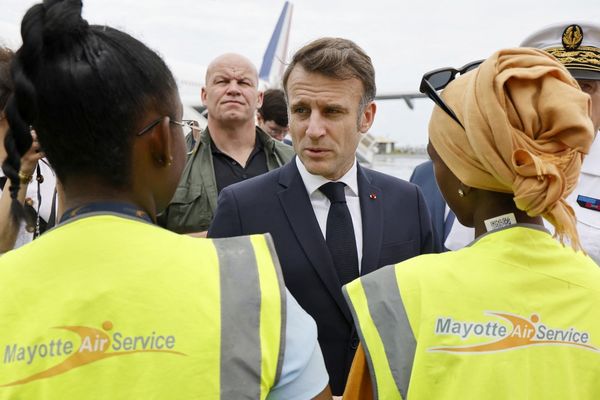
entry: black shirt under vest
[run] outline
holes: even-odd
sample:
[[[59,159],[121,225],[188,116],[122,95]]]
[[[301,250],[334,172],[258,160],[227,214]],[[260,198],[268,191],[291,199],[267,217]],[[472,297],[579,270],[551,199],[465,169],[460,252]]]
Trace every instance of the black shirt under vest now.
[[[225,187],[268,172],[266,157],[262,143],[257,135],[255,139],[255,146],[248,159],[245,168],[232,158],[218,149],[211,139],[211,149],[213,160],[213,164],[217,188],[218,193]]]

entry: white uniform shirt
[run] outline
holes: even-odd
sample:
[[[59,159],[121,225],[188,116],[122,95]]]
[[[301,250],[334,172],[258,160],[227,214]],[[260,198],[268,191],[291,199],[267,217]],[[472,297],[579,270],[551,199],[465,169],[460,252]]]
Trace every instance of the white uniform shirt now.
[[[329,200],[323,193],[318,190],[320,186],[331,181],[321,176],[312,174],[308,172],[298,157],[295,157],[296,164],[309,196],[315,215],[324,238],[326,238],[326,229],[328,212],[331,204]],[[361,269],[363,249],[362,226],[362,219],[358,192],[357,173],[357,165],[355,160],[349,171],[336,182],[342,182],[346,184],[345,191],[346,201],[352,220],[357,248],[357,252],[359,263],[359,274]]]
[[[582,246],[586,252],[596,263],[600,265],[600,211],[591,210],[581,207],[577,202],[578,195],[600,199],[600,134],[598,134],[593,143],[589,153],[584,160],[581,170],[581,174],[576,188],[566,200],[573,208],[575,212],[577,220],[577,228]]]

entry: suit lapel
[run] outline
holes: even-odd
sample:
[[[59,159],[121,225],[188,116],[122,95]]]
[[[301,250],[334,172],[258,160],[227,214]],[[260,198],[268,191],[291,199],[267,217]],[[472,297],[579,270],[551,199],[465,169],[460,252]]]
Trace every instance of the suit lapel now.
[[[435,203],[431,217],[432,221],[434,221],[435,226],[435,230],[439,233],[439,237],[441,241],[442,246],[444,242],[445,222],[445,202],[439,191],[431,195],[431,197]],[[436,189],[437,191],[437,184]]]
[[[436,246],[443,248],[444,240],[445,202],[438,188],[434,175],[433,167],[431,165],[431,169],[427,172],[430,174],[431,179],[425,179],[420,187],[428,206],[432,223],[436,236]]]
[[[361,266],[361,276],[378,269],[378,264],[382,242],[383,230],[383,207],[382,203],[385,199],[381,189],[371,184],[368,170],[362,168],[358,165],[357,177],[360,203],[362,220],[363,240],[363,254]]]
[[[321,232],[303,181],[297,169],[296,162],[292,160],[281,168],[280,179],[279,183],[284,187],[278,194],[282,206],[297,239],[315,271],[326,287],[348,321],[352,322],[351,314],[342,294],[341,287],[329,250]]]

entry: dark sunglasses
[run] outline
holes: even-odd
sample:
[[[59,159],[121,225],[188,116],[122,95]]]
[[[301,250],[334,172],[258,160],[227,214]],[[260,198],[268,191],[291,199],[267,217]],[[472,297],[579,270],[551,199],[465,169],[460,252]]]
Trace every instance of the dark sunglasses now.
[[[461,75],[478,67],[484,60],[477,60],[469,63],[459,69],[449,68],[436,69],[436,70],[424,74],[420,86],[420,92],[428,96],[432,100],[464,129],[464,127],[455,114],[450,108],[442,99],[438,94],[437,91],[444,89],[457,75]]]

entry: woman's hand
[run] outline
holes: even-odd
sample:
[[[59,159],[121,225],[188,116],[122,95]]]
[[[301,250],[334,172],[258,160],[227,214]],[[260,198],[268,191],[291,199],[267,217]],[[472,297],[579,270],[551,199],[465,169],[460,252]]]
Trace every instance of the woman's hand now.
[[[22,175],[27,176],[32,176],[35,169],[39,160],[45,157],[44,153],[41,149],[36,133],[32,130],[31,134],[33,139],[32,144],[29,150],[22,156],[21,161],[21,166],[20,171]]]

